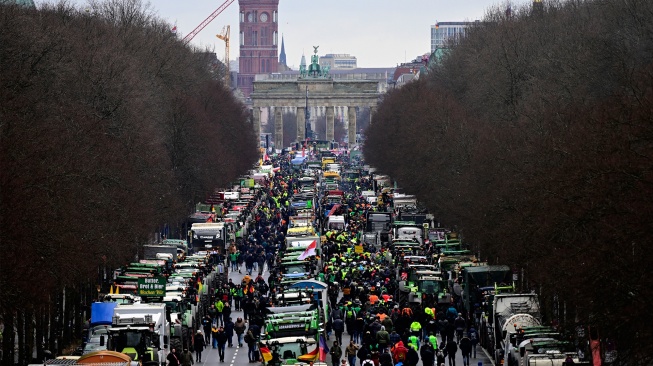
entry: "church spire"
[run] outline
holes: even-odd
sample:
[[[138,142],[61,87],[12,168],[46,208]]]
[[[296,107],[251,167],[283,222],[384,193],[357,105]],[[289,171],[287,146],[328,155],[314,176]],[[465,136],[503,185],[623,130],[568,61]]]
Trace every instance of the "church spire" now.
[[[285,66],[287,66],[286,60],[286,56],[284,42],[283,33],[282,36],[282,40],[280,54],[279,59],[279,63]]]

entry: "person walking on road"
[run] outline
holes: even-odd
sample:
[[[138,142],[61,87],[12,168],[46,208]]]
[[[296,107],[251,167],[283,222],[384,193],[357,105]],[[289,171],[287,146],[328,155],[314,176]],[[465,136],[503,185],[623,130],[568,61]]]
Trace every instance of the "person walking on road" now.
[[[420,354],[422,361],[423,366],[433,366],[433,365],[435,358],[435,352],[431,343],[430,342],[426,342],[425,344],[421,346],[420,350]]]
[[[202,326],[204,331],[205,341],[205,345],[208,345],[211,341],[211,332],[212,320],[210,316],[206,315],[202,320]]]
[[[393,361],[392,356],[387,349],[380,354],[379,359],[379,366],[392,366],[394,365]]]
[[[435,366],[444,366],[445,364],[445,355],[441,349],[438,349],[436,353],[436,359],[437,365]]]
[[[249,329],[244,337],[244,341],[247,343],[248,347],[248,354],[249,362],[251,363],[259,361],[259,357],[256,351],[257,351],[256,337],[255,337],[250,328],[250,331]]]
[[[217,325],[214,325],[212,328],[211,332],[212,338],[212,348],[215,349],[217,348],[217,341],[218,329]]]
[[[246,327],[246,323],[244,322],[242,318],[239,317],[234,325],[234,330],[236,334],[238,341],[238,347],[243,347],[243,338],[245,331]]]
[[[194,338],[194,343],[193,347],[196,354],[196,358],[195,361],[199,363],[200,362],[202,362],[202,353],[206,345],[205,340],[205,338],[201,331],[198,330],[197,333]]]
[[[176,352],[176,348],[172,347],[174,348],[171,348],[171,351],[166,358],[168,363],[167,365],[170,366],[180,366],[180,362],[178,356]]]
[[[455,331],[457,343],[458,341],[459,343],[466,328],[466,320],[463,318],[461,313],[458,313],[458,314],[454,321]]]
[[[230,317],[225,320],[225,324],[224,328],[228,339],[228,347],[233,347],[233,342],[234,326],[235,326],[233,321],[231,317]]]
[[[223,326],[230,317],[231,315],[232,310],[230,305],[227,301],[224,305],[222,312]]]
[[[218,348],[220,360],[220,362],[224,362],[225,353],[225,349],[227,341],[227,336],[225,332],[223,327],[222,326],[218,329],[217,340]]]
[[[329,351],[329,352],[331,356],[332,366],[339,366],[341,357],[342,357],[342,350],[338,341],[334,341],[332,347]]]
[[[390,338],[389,334],[386,330],[385,326],[381,326],[381,329],[377,332],[376,337],[376,341],[378,345],[378,350],[381,352],[387,348],[389,346],[390,342]]]
[[[465,332],[459,342],[459,347],[463,357],[463,366],[469,366],[470,364],[470,357],[472,350],[472,342],[466,333]]]
[[[224,304],[222,300],[223,299],[218,299],[215,303],[216,312],[216,316],[217,322],[219,325],[224,325],[223,318],[223,314]]]
[[[332,330],[333,329],[334,330],[336,339],[339,343],[342,343],[342,335],[345,329],[345,325],[344,321],[340,318],[337,318],[333,320]]]
[[[355,366],[356,364],[356,357],[357,351],[359,347],[352,341],[350,341],[350,344],[346,347],[346,351],[347,359],[350,365]]]
[[[476,356],[476,346],[478,343],[478,334],[475,328],[473,327],[471,327],[468,334],[472,344],[472,356],[475,360]]]
[[[455,360],[457,351],[458,351],[458,347],[455,340],[454,341],[453,336],[448,342],[446,345],[446,351],[449,362],[449,366],[456,366]]]
[[[417,351],[415,347],[408,347],[408,350],[405,364],[408,366],[416,366],[419,361],[419,356]]]
[[[179,357],[179,361],[181,362],[181,366],[191,366],[194,364],[193,357],[192,353],[186,348],[185,348]]]

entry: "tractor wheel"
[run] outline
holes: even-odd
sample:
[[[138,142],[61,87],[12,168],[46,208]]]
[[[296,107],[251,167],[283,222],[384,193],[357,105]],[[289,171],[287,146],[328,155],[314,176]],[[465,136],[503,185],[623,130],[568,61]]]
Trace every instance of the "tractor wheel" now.
[[[181,338],[179,337],[174,337],[170,339],[170,343],[171,349],[174,348],[178,350],[179,351],[183,351],[183,342]]]

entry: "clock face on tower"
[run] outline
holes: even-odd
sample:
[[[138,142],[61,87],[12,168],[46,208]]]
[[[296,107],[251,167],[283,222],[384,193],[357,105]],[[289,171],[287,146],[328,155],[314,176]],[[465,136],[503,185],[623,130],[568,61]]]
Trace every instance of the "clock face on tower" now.
[[[261,23],[262,22],[267,22],[268,18],[268,17],[267,13],[262,13],[260,16]]]
[[[253,13],[249,12],[251,13],[248,13],[247,18],[248,22],[253,22],[254,18],[254,17]]]

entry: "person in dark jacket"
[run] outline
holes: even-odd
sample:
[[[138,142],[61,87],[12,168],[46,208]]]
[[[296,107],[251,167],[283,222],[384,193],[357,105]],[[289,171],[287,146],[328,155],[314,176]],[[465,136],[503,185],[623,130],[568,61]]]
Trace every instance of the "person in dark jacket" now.
[[[333,345],[329,351],[330,356],[331,354],[332,366],[339,366],[340,364],[340,360],[342,356],[342,350],[340,347],[340,343],[337,341],[333,341]]]
[[[445,344],[446,344],[449,326],[449,321],[445,318],[444,319],[444,314],[443,312],[443,317],[438,319],[438,328],[442,339]]]
[[[381,328],[376,334],[376,342],[378,346],[378,349],[382,351],[383,350],[387,348],[390,344],[390,340],[389,333],[386,331],[385,326],[381,326]]]
[[[195,362],[202,362],[202,353],[206,345],[205,340],[205,338],[201,331],[198,330],[197,333],[194,338],[193,347],[196,354],[196,357]]]
[[[204,331],[205,339],[205,345],[209,344],[211,340],[211,329],[212,321],[211,316],[207,315],[203,318],[202,322],[202,326]]]
[[[181,364],[181,366],[190,366],[194,364],[193,357],[192,353],[187,349],[184,349],[182,353],[179,356],[179,360]]]
[[[245,332],[247,326],[243,319],[239,317],[234,325],[234,330],[237,336],[238,340],[238,347],[242,347],[243,345],[243,339]]]
[[[444,366],[445,364],[445,355],[442,349],[438,349],[438,350],[436,353],[436,357],[437,365],[435,366]]]
[[[416,366],[419,361],[419,356],[417,352],[414,347],[408,347],[408,349],[406,361],[406,366]]]
[[[180,366],[180,362],[178,356],[176,352],[176,348],[172,347],[174,348],[171,348],[171,351],[166,358],[168,363],[167,365],[170,366]]]
[[[231,307],[228,302],[224,304],[224,307],[222,313],[223,320],[223,324],[224,326],[224,321],[226,321],[231,315],[232,310]]]
[[[225,352],[226,342],[227,344],[228,339],[223,327],[222,326],[218,329],[218,333],[216,338],[217,340],[220,362],[224,362]]]
[[[362,342],[363,332],[364,334],[365,323],[364,319],[359,314],[355,320],[354,323],[354,332],[352,338],[354,342],[358,343]]]
[[[363,346],[358,350],[357,355],[360,365],[362,365],[363,361],[370,358],[371,356],[370,352],[368,347]]]
[[[392,355],[389,353],[387,349],[382,353],[380,354],[379,359],[379,366],[393,366],[394,364],[392,359]]]
[[[457,341],[460,342],[460,340],[466,328],[466,320],[463,318],[461,313],[458,313],[458,315],[454,321],[455,332]]]
[[[390,343],[390,347],[394,347],[395,344],[401,340],[401,336],[395,331],[397,330],[393,330],[391,334],[389,335]]]
[[[368,347],[372,346],[375,342],[375,338],[372,335],[370,331],[367,331],[363,337],[362,344],[362,346],[370,348]]]
[[[235,328],[234,322],[233,322],[231,317],[228,317],[227,319],[226,317],[224,329],[228,339],[228,347],[233,347],[233,341],[232,341],[234,333],[234,326]]]
[[[257,341],[251,329],[249,329],[246,334],[244,338],[245,343],[248,345],[248,354],[249,362],[254,362],[258,361],[260,357],[259,356],[257,348]]]
[[[463,366],[469,366],[470,362],[470,358],[472,349],[472,342],[466,333],[465,332],[459,342],[459,347],[463,357]]]
[[[433,365],[435,358],[435,353],[432,344],[429,342],[427,342],[421,346],[420,350],[420,354],[422,361],[423,366],[433,366]]]
[[[337,318],[333,320],[332,328],[335,334],[335,337],[339,344],[342,344],[342,335],[345,329],[345,325],[344,321],[340,318]]]
[[[447,343],[445,347],[448,359],[449,359],[449,366],[455,366],[455,359],[458,348],[456,343],[452,336]]]

